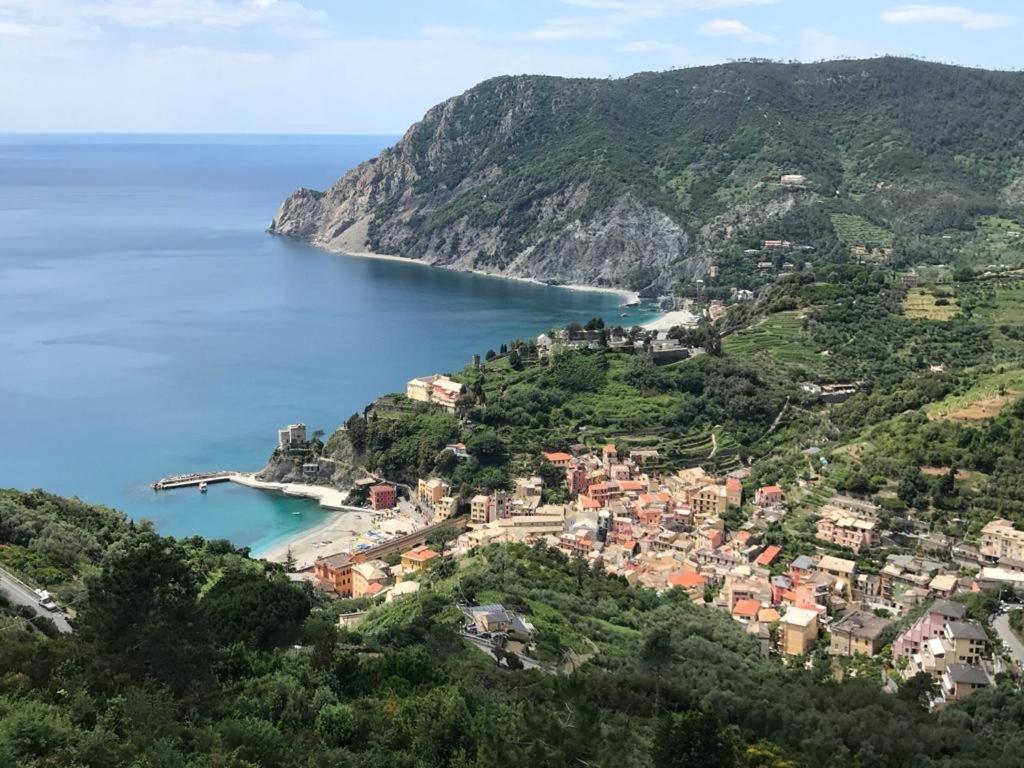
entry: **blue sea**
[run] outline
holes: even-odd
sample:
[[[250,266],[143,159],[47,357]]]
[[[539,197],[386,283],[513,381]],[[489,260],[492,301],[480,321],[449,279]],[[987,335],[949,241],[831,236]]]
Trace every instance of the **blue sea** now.
[[[0,460],[0,487],[39,488],[118,508],[135,518],[149,518],[164,534],[222,537],[257,551],[319,522],[323,513],[314,504],[230,485],[156,493],[149,483],[167,474],[223,468],[253,470],[262,466],[275,445],[277,427],[297,421],[329,432],[381,392],[400,391],[411,376],[455,369],[510,338],[531,336],[558,323],[617,314],[617,296],[583,293],[406,264],[332,254],[264,233],[282,199],[299,186],[321,188],[394,141],[392,136],[0,136]]]

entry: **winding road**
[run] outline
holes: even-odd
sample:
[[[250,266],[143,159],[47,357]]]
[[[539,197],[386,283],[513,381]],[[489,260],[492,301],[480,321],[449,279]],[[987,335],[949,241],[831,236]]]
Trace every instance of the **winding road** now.
[[[1024,668],[1024,642],[1014,633],[1009,624],[1009,613],[1001,613],[997,618],[992,621],[992,625],[1001,639],[1009,646],[1009,651],[1014,661],[1019,667]]]
[[[0,592],[14,605],[25,606],[33,610],[36,615],[50,619],[61,633],[68,634],[73,630],[61,611],[48,611],[41,606],[34,591],[7,570],[0,568]]]

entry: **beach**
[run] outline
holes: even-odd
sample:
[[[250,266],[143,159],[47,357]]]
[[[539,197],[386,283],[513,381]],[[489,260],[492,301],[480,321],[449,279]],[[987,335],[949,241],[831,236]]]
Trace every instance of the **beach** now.
[[[253,552],[253,556],[276,562],[284,562],[290,549],[297,570],[309,569],[318,558],[352,550],[358,544],[376,545],[391,537],[413,532],[426,525],[426,519],[408,503],[401,503],[396,510],[375,511],[345,504],[347,492],[326,486],[292,483],[267,482],[256,479],[252,473],[232,473],[229,477],[230,481],[250,488],[316,500],[326,510],[322,521],[298,534],[288,536]]]
[[[548,283],[536,278],[514,276],[482,270],[454,270],[450,267],[405,257],[351,249],[342,251],[337,251],[330,249],[324,249],[341,255],[414,264],[426,267],[433,267],[455,271],[462,271],[479,276],[511,280],[543,286],[559,288],[579,292],[607,293],[619,296],[625,304],[634,304],[640,301],[639,293],[625,289],[577,284],[560,284]],[[310,244],[318,247],[323,247],[314,242]]]
[[[290,548],[296,569],[300,570],[311,567],[317,558],[350,550],[372,526],[372,514],[368,509],[360,512],[344,511],[327,512],[322,522],[300,534],[271,545],[262,550],[253,552],[253,556],[276,562],[284,562]]]
[[[643,328],[660,332],[667,331],[676,326],[695,326],[700,318],[688,310],[683,309],[665,313],[653,320],[643,324]]]

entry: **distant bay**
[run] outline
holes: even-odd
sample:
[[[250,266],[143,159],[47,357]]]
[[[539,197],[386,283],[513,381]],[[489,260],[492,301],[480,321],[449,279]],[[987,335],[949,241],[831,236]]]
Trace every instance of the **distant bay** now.
[[[400,390],[409,376],[453,369],[511,338],[532,336],[552,325],[617,314],[619,298],[426,268],[419,265],[330,254],[264,233],[280,201],[299,185],[320,188],[393,141],[392,137],[252,136],[0,136],[0,435],[0,487],[40,488],[116,507],[136,518],[150,518],[162,533],[226,538],[258,549],[311,526],[322,518],[314,504],[222,484],[203,496],[192,490],[154,494],[148,483],[166,474],[207,469],[257,469],[268,458],[278,426],[298,420],[328,432],[381,392]],[[633,310],[629,324],[650,318]]]

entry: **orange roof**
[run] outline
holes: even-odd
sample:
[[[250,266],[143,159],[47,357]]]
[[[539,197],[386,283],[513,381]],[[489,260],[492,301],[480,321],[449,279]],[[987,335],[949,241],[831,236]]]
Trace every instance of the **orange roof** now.
[[[780,620],[780,614],[773,608],[761,608],[758,612],[757,616],[759,621],[769,623]]]
[[[621,543],[621,546],[626,549],[632,551],[636,546],[636,542],[632,538]]]
[[[418,562],[424,562],[439,556],[440,554],[425,546],[421,546],[412,549],[404,553],[403,557],[411,559]]]
[[[615,445],[608,443],[603,448],[603,453],[615,453],[616,451]]]
[[[625,480],[621,480],[619,483],[619,488],[624,491],[640,491],[646,489],[646,484],[641,481]]]
[[[777,485],[770,485],[768,486],[762,486],[759,490],[766,493],[782,493],[782,488]]]
[[[705,580],[701,575],[695,572],[681,571],[669,575],[668,580],[669,584],[680,587],[684,589],[688,589],[698,587],[703,585]]]
[[[781,552],[781,547],[773,545],[766,548],[755,560],[756,564],[764,566],[770,566],[779,555]]]
[[[741,543],[745,543],[751,536],[751,532],[748,530],[739,530],[735,536],[735,540]]]
[[[366,589],[366,593],[371,594],[376,594],[382,590],[383,586],[379,582],[375,582],[368,585]]]
[[[544,453],[545,458],[550,462],[554,463],[570,461],[572,459],[572,455],[564,452],[551,452],[549,453]]]
[[[734,616],[739,616],[754,619],[757,615],[761,608],[760,601],[753,599],[748,598],[738,600],[731,611]]]
[[[584,509],[598,509],[601,505],[596,500],[585,494],[579,494],[578,499],[580,506]]]
[[[726,478],[725,486],[729,490],[738,490],[742,488],[742,484],[739,479],[731,476]]]

